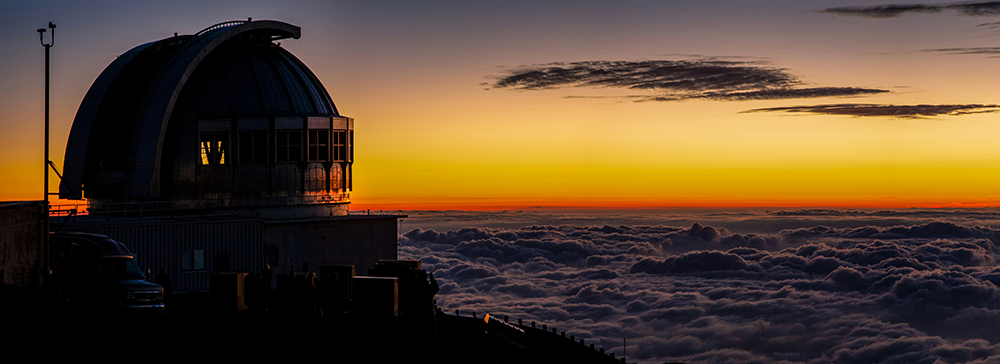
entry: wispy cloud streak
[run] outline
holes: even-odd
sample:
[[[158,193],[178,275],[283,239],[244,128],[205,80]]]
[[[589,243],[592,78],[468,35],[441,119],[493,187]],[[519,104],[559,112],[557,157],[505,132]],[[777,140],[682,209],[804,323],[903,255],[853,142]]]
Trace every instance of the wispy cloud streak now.
[[[830,104],[826,105],[809,105],[753,109],[744,111],[742,113],[765,112],[804,113],[834,115],[843,115],[859,117],[884,117],[909,119],[939,116],[955,116],[984,113],[993,113],[1000,112],[1000,105],[992,104],[931,105],[890,105],[868,104]]]
[[[1000,2],[964,2],[959,3],[919,4],[890,4],[870,6],[858,6],[836,7],[822,10],[821,12],[838,15],[853,16],[872,18],[892,18],[900,16],[907,13],[938,13],[946,11],[951,11],[964,16],[993,16],[1000,15]]]
[[[525,90],[539,90],[572,87],[597,88],[616,88],[647,91],[656,94],[647,96],[631,95],[627,97],[637,101],[677,101],[691,99],[704,99],[722,101],[729,101],[861,96],[888,92],[887,90],[853,87],[802,87],[805,83],[786,69],[771,67],[759,62],[700,59],[675,61],[667,60],[635,61],[589,61],[566,63],[554,63],[525,66],[510,72],[496,81],[492,87]]]
[[[962,48],[950,48],[928,49],[922,51],[926,52],[935,53],[958,54],[976,54],[993,55],[1000,54],[1000,47],[964,47]]]

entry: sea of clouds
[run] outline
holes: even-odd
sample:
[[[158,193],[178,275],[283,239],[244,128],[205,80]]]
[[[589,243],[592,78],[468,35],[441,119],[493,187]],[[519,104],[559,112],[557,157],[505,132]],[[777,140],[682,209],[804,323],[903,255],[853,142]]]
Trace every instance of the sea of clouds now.
[[[664,214],[414,212],[405,224],[418,225],[400,235],[399,259],[419,259],[441,284],[437,302],[445,312],[473,311],[544,323],[620,355],[625,350],[629,362],[654,363],[677,361],[696,363],[1000,363],[1000,254],[1000,228],[994,227],[999,213],[994,209],[970,210],[833,211],[829,210],[725,212],[702,212],[694,215]],[[684,225],[650,223],[658,220],[670,222],[704,221]]]

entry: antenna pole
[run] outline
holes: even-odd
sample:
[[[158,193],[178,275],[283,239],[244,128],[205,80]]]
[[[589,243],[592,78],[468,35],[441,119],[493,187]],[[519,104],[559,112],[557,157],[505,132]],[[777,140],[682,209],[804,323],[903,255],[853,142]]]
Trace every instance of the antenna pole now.
[[[46,28],[42,28],[36,29],[40,37],[40,41],[45,50],[45,88],[44,105],[45,109],[44,114],[44,161],[43,166],[44,170],[43,191],[43,206],[45,213],[43,224],[44,229],[41,244],[39,264],[41,269],[37,270],[38,283],[40,286],[44,284],[48,263],[47,259],[49,239],[49,212],[50,212],[48,184],[49,176],[49,165],[51,162],[49,159],[49,137],[50,131],[49,114],[50,74],[49,70],[50,50],[54,43],[54,30],[57,26],[50,21],[47,28],[51,30],[49,44],[44,43],[44,35]]]
[[[57,26],[49,21],[47,29],[51,30],[50,37],[50,41],[47,45],[44,41],[45,28],[39,28],[37,31],[40,37],[40,41],[45,50],[45,72],[44,121],[44,160],[43,165],[44,169],[43,190],[43,199],[47,213],[49,206],[49,163],[50,137],[50,106],[50,74],[49,70],[50,60],[50,49],[54,44],[54,30]]]

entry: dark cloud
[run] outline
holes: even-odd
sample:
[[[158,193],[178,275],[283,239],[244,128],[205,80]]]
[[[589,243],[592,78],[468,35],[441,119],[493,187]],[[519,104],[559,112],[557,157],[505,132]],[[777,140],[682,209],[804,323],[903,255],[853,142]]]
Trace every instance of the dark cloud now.
[[[739,255],[716,251],[697,251],[683,254],[663,260],[648,258],[641,261],[633,265],[630,269],[630,273],[651,273],[655,274],[664,273],[680,273],[748,270],[754,267],[741,257]]]
[[[991,113],[1000,112],[1000,105],[992,104],[935,105],[890,105],[868,104],[829,104],[825,105],[809,105],[754,109],[743,111],[744,113],[761,112],[813,113],[814,114],[843,115],[859,117],[885,117],[910,119],[945,115],[953,116],[983,113]]]
[[[732,101],[753,100],[786,99],[827,97],[842,97],[863,96],[890,92],[887,90],[851,87],[818,87],[820,88],[776,89],[757,90],[753,91],[720,93],[719,94],[711,93],[704,98],[719,100],[728,100]]]
[[[946,11],[951,11],[964,16],[993,16],[1000,15],[1000,2],[964,2],[962,3],[922,4],[892,4],[869,6],[855,6],[828,8],[821,11],[822,12],[838,15],[853,16],[872,18],[891,18],[900,16],[907,13],[938,13]]]
[[[1000,54],[1000,47],[966,47],[964,48],[951,48],[929,49],[924,50],[924,52],[942,53],[951,54],[974,54],[991,55]]]
[[[458,309],[497,314],[542,323],[621,354],[623,336],[628,338],[629,359],[641,363],[683,362],[880,363],[985,363],[1000,360],[1000,335],[990,328],[1000,321],[1000,228],[939,221],[908,225],[835,227],[815,225],[767,233],[734,233],[723,227],[698,224],[683,227],[660,225],[534,225],[515,228],[468,228],[445,231],[413,229],[400,237],[400,259],[419,259],[438,279],[442,289],[437,298],[445,313]],[[904,216],[914,211],[874,211],[800,210],[767,212],[767,216],[845,217],[849,215]],[[956,212],[990,215],[996,211]]]
[[[514,70],[494,83],[492,87],[526,90],[554,89],[568,87],[615,88],[648,91],[654,95],[630,95],[621,97],[638,101],[675,101],[691,99],[705,99],[723,101],[762,100],[828,97],[853,97],[888,92],[887,90],[852,87],[802,87],[805,83],[785,69],[770,67],[761,62],[751,61],[735,61],[711,59],[677,61],[663,60],[639,61],[592,61],[533,65]]]

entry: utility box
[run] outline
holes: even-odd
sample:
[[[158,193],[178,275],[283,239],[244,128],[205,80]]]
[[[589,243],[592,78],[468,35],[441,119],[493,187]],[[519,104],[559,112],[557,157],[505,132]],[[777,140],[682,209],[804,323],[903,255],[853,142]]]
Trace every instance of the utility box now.
[[[385,269],[393,271],[402,270],[421,270],[421,265],[419,260],[380,260],[375,263],[373,269]]]
[[[320,267],[320,274],[319,278],[322,283],[324,294],[324,302],[333,299],[339,302],[350,302],[352,298],[351,296],[352,290],[352,282],[356,274],[354,265],[325,265]],[[336,286],[340,289],[339,297],[332,297],[338,293],[333,291]]]
[[[399,307],[398,292],[398,282],[396,277],[355,276],[353,279],[353,312],[357,312],[363,315],[367,315],[371,317],[387,317],[396,316]]]
[[[220,312],[234,312],[246,310],[244,283],[248,273],[227,273],[211,274],[209,284],[212,306]]]

